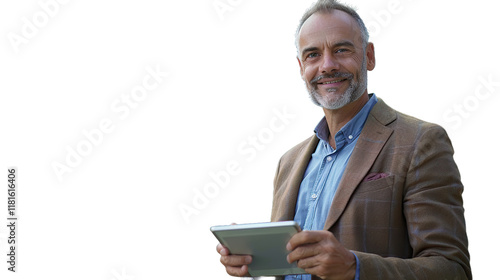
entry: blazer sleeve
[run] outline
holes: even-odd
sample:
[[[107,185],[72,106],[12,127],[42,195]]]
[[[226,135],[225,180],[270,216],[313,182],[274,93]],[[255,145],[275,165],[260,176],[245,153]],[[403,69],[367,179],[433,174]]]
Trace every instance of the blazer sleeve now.
[[[404,195],[402,199],[404,214],[406,220],[409,240],[412,250],[412,258],[406,259],[390,257],[384,257],[364,252],[354,251],[360,262],[360,279],[473,279],[470,266],[462,196],[463,188],[458,169],[453,159],[453,149],[450,141],[444,129],[439,126],[430,124],[424,124],[416,139],[404,186]]]

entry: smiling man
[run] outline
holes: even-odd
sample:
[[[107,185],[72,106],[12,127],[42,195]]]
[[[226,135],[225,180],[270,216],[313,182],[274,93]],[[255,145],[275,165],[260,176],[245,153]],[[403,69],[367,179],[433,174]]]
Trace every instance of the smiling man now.
[[[316,127],[313,135],[284,154],[279,163],[274,182],[272,221],[293,220],[299,223],[303,231],[294,235],[287,245],[289,262],[295,262],[309,274],[283,276],[285,280],[294,279],[472,279],[462,197],[463,187],[458,169],[453,159],[453,149],[446,133],[441,127],[403,114],[391,108],[381,99],[367,91],[367,72],[375,69],[375,53],[373,44],[368,42],[368,33],[363,22],[353,9],[332,0],[320,0],[304,14],[297,31],[296,40],[300,72],[312,101],[323,109],[325,116]],[[231,255],[227,248],[219,244],[216,249],[221,255],[221,262],[231,276],[246,276],[251,257]]]

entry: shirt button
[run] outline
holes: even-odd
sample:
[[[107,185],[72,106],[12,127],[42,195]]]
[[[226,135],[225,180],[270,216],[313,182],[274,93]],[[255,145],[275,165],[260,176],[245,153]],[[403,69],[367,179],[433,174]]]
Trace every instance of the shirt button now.
[[[314,199],[316,199],[318,197],[317,194],[312,194],[311,198]]]
[[[354,136],[350,135],[347,137],[351,140],[354,138],[352,137]]]
[[[328,160],[326,161],[331,161],[332,159],[331,155],[330,157],[329,155],[326,159]]]

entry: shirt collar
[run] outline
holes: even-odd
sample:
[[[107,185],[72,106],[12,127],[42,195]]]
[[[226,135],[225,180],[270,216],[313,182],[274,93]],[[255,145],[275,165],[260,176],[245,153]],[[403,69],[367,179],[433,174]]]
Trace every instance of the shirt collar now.
[[[360,134],[362,129],[371,110],[378,100],[375,94],[370,94],[368,102],[364,105],[362,109],[345,125],[336,133],[335,138],[336,143],[342,145],[337,145],[337,149],[341,148],[345,142],[350,143],[356,139]],[[314,131],[319,139],[324,141],[328,144],[328,137],[330,133],[327,122],[325,117],[323,117],[316,127]]]

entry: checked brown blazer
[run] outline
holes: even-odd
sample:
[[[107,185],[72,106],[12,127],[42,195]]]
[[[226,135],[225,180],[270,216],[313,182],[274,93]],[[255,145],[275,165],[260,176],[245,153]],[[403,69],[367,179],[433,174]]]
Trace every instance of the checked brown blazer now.
[[[463,187],[458,169],[453,159],[453,150],[450,140],[442,127],[416,119],[393,110],[380,97],[368,117],[343,175],[328,215],[324,229],[331,231],[341,244],[356,254],[360,262],[360,279],[472,279],[462,197]],[[293,220],[298,192],[305,170],[319,140],[313,135],[284,154],[280,160],[275,178],[271,221]]]

